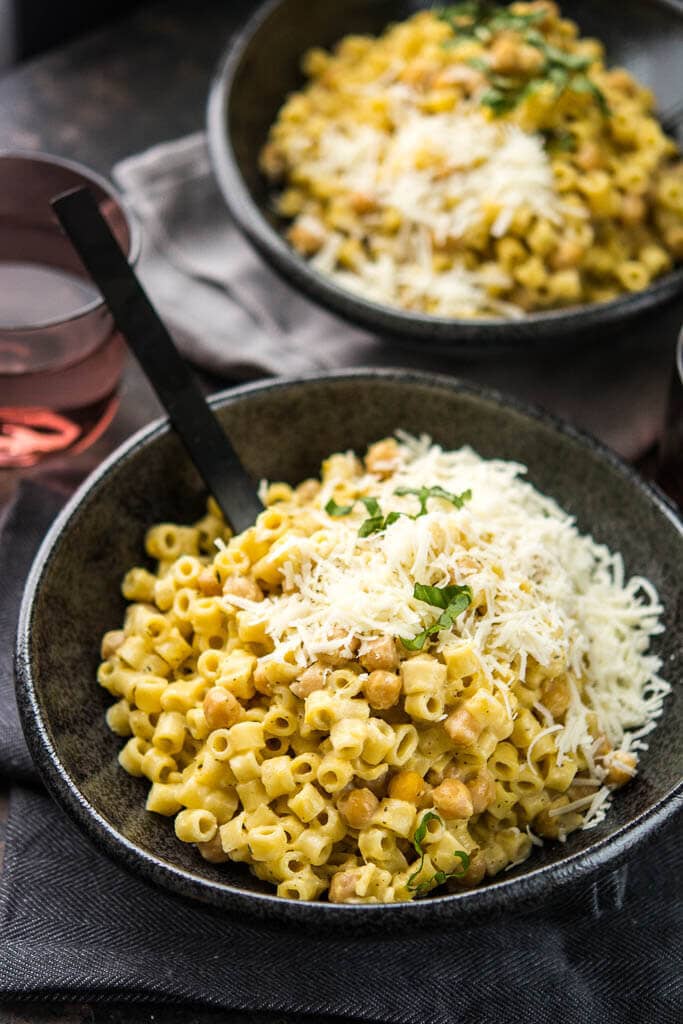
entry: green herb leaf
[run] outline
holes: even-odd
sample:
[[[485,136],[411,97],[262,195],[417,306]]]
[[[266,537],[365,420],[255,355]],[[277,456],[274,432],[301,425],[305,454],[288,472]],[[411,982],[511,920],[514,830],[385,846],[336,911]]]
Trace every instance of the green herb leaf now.
[[[438,485],[429,488],[429,497],[434,497],[441,498],[448,501],[456,507],[459,508],[463,507],[464,503],[472,498],[472,492],[469,488],[459,494],[455,494],[447,491]]]
[[[420,858],[420,862],[418,867],[410,876],[407,881],[407,889],[414,889],[418,888],[413,884],[415,879],[421,872],[424,864],[425,852],[421,845],[425,838],[430,821],[435,820],[442,824],[442,820],[438,814],[428,810],[423,816],[413,836],[413,845],[416,852]]]
[[[501,114],[513,109],[517,102],[515,96],[506,94],[500,90],[495,88],[491,88],[482,94],[480,98],[480,103],[490,108],[497,114]]]
[[[364,504],[368,512],[371,517],[381,516],[382,514],[380,506],[377,499],[374,497],[361,497],[359,500]]]
[[[449,5],[437,10],[437,16],[443,20],[450,20],[454,18],[476,18],[480,16],[481,4],[475,0],[463,0],[463,2]]]
[[[422,650],[429,634],[431,635],[429,630],[424,630],[412,638],[408,638],[400,637],[402,645],[409,651],[418,651]]]
[[[416,896],[424,895],[432,888],[443,884],[451,877],[462,877],[469,868],[470,859],[467,853],[463,851],[455,850],[453,855],[459,858],[462,864],[462,870],[448,873],[441,870],[436,871],[431,879],[415,884],[415,880],[420,874],[424,866],[425,852],[421,846],[426,836],[429,823],[434,819],[443,825],[441,817],[435,812],[427,811],[423,816],[413,836],[413,845],[420,859],[418,867],[409,877],[406,884],[407,889],[415,892]]]
[[[578,75],[571,80],[570,87],[574,92],[592,94],[595,98],[604,116],[609,116],[610,110],[603,92],[591,79],[584,75]]]
[[[366,497],[359,499],[365,506],[370,515],[361,525],[358,532],[360,537],[366,537],[374,533],[382,531],[395,522],[404,514],[397,511],[393,511],[389,513],[384,518],[380,505],[376,498],[372,497]]]
[[[340,517],[348,515],[353,511],[353,505],[345,506],[338,505],[333,499],[330,499],[326,505],[325,508],[326,513],[332,517]]]
[[[467,601],[464,608],[471,602],[471,588],[466,585],[447,585],[443,587],[438,587],[416,583],[414,587],[413,596],[417,599],[438,608],[447,609],[455,602],[464,597]]]
[[[420,510],[414,518],[427,514],[427,502],[430,497],[441,498],[451,503],[457,508],[461,508],[466,501],[471,499],[472,493],[469,489],[457,495],[447,491],[440,486],[436,485],[431,487],[411,488],[397,488],[394,493],[399,496],[413,495],[419,498]]]
[[[374,533],[382,531],[385,527],[385,521],[383,515],[377,515],[364,520],[359,528],[358,533],[358,537],[367,537]]]
[[[551,45],[544,41],[542,48],[547,60],[553,64],[568,69],[578,71],[586,70],[591,65],[591,59],[578,54],[573,54]]]
[[[415,598],[438,608],[444,609],[442,613],[434,623],[412,638],[400,637],[401,642],[407,650],[422,650],[427,639],[452,626],[454,619],[468,607],[472,599],[472,591],[468,585],[453,585],[440,588],[422,584],[416,582],[413,594]]]
[[[559,67],[551,67],[548,73],[549,80],[555,85],[558,92],[559,93],[563,91],[569,81],[570,76],[566,69]]]
[[[519,31],[523,31],[530,26],[543,19],[545,12],[541,11],[536,11],[525,14],[514,14],[503,8],[498,8],[489,22],[489,27],[494,31],[510,30]]]

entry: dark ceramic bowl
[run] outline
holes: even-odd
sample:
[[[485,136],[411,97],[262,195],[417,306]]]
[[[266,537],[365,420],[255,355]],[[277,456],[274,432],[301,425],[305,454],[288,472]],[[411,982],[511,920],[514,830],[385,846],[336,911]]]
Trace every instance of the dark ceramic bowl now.
[[[231,215],[254,246],[285,279],[330,310],[373,332],[415,346],[471,353],[498,352],[523,343],[525,352],[598,341],[683,291],[683,267],[662,277],[644,291],[611,302],[531,314],[520,321],[499,319],[451,319],[404,311],[355,296],[312,268],[288,243],[282,233],[284,225],[273,211],[272,189],[260,171],[257,158],[286,95],[301,86],[300,57],[311,45],[329,46],[349,33],[379,33],[389,22],[401,20],[429,4],[424,0],[269,0],[261,5],[246,26],[233,39],[217,69],[208,104],[208,135],[214,170]],[[680,54],[683,49],[683,7],[672,0],[621,0],[618,18],[609,0],[563,0],[562,12],[578,21],[583,31],[605,41],[610,64],[624,64],[655,91],[663,114],[676,108],[680,117]]]
[[[27,585],[18,634],[18,701],[28,743],[50,793],[100,847],[130,868],[175,891],[220,907],[319,925],[380,927],[458,919],[553,896],[563,884],[615,863],[654,832],[683,802],[683,693],[677,684],[635,781],[617,795],[607,819],[593,830],[572,834],[564,845],[549,843],[526,862],[476,890],[403,904],[350,906],[282,900],[240,864],[209,865],[192,847],[176,841],[171,820],[144,811],[147,783],[126,774],[116,762],[121,740],[106,729],[104,713],[111,698],[95,682],[101,633],[120,625],[125,607],[118,588],[125,570],[141,560],[145,529],[159,520],[189,521],[201,514],[205,495],[198,476],[165,420],[151,425],[124,445],[87,480],[56,521],[38,554]],[[679,586],[683,575],[683,525],[665,501],[606,450],[548,417],[443,376],[365,370],[307,379],[245,386],[215,397],[213,405],[253,477],[296,482],[314,473],[329,452],[364,446],[400,427],[415,433],[428,432],[445,447],[470,444],[483,455],[526,462],[531,482],[576,516],[579,528],[623,553],[627,572],[649,576],[664,600],[666,630],[655,643],[670,681],[680,685],[683,672],[683,628]]]

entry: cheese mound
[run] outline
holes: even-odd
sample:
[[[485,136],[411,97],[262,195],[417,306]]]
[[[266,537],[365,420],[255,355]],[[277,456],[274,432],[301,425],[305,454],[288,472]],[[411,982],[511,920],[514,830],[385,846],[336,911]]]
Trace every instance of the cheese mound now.
[[[288,531],[271,549],[270,557],[280,568],[283,590],[257,602],[230,595],[229,604],[248,611],[273,640],[273,651],[262,661],[285,659],[303,669],[320,656],[351,657],[354,638],[365,642],[388,635],[410,639],[434,623],[439,612],[413,596],[414,584],[470,586],[474,599],[455,624],[432,639],[432,653],[442,652],[457,639],[469,641],[485,674],[515,717],[508,695],[511,679],[523,681],[538,666],[548,674],[568,673],[572,701],[561,725],[539,704],[535,709],[546,724],[542,734],[555,733],[559,762],[569,754],[582,753],[597,787],[605,771],[595,760],[594,717],[614,749],[645,750],[644,736],[652,730],[670,687],[659,675],[662,660],[647,651],[651,638],[662,631],[662,608],[653,585],[641,576],[626,578],[622,557],[578,530],[574,519],[522,478],[526,467],[509,461],[483,459],[470,448],[447,452],[424,436],[417,439],[401,433],[394,466],[384,479],[374,473],[348,471],[354,457],[339,458],[339,476],[331,459],[314,505],[306,510],[319,527],[304,537]],[[472,491],[459,510],[445,498],[429,497],[426,514],[413,518],[421,507],[416,495],[396,495],[396,490],[438,486],[455,494]],[[384,515],[394,511],[404,513],[383,530],[361,538],[359,528],[369,514],[360,497],[375,497]],[[610,795],[602,785],[580,802],[587,809],[584,828],[602,820]],[[324,510],[330,500],[353,510],[333,517]]]
[[[525,210],[554,224],[562,223],[562,203],[555,189],[551,166],[541,137],[504,122],[491,122],[476,110],[429,115],[409,107],[391,136],[365,125],[350,131],[347,126],[333,126],[322,133],[313,155],[302,158],[303,171],[313,180],[333,179],[353,194],[372,197],[380,208],[399,212],[402,228],[374,259],[364,258],[353,271],[336,266],[345,238],[344,232],[326,231],[311,217],[306,222],[312,232],[319,231],[326,239],[312,262],[315,267],[365,297],[382,302],[432,303],[437,313],[453,316],[464,309],[519,315],[521,311],[495,298],[495,289],[509,284],[506,272],[495,264],[472,272],[457,264],[450,272],[434,275],[433,248],[462,240],[468,232],[483,228],[494,238],[505,236],[517,212]],[[396,86],[392,95],[402,94],[404,88]]]

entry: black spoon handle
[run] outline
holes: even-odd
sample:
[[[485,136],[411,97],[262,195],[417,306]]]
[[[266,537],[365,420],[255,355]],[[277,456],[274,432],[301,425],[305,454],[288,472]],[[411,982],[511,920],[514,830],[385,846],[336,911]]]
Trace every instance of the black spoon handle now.
[[[252,524],[263,507],[258,497],[255,486],[202,394],[196,381],[146,294],[99,209],[95,198],[87,188],[79,188],[54,198],[51,203],[57,217],[91,277],[100,290],[118,328],[132,350],[166,410],[171,422],[197,469],[234,530],[240,532]]]

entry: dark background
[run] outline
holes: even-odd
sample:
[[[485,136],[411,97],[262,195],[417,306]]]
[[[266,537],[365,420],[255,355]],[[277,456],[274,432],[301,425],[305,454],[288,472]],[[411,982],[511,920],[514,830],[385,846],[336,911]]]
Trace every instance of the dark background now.
[[[86,31],[96,28],[115,18],[122,16],[134,9],[145,5],[150,0],[4,0],[9,6],[11,28],[13,39],[10,48],[10,62],[16,63],[63,43]]]

